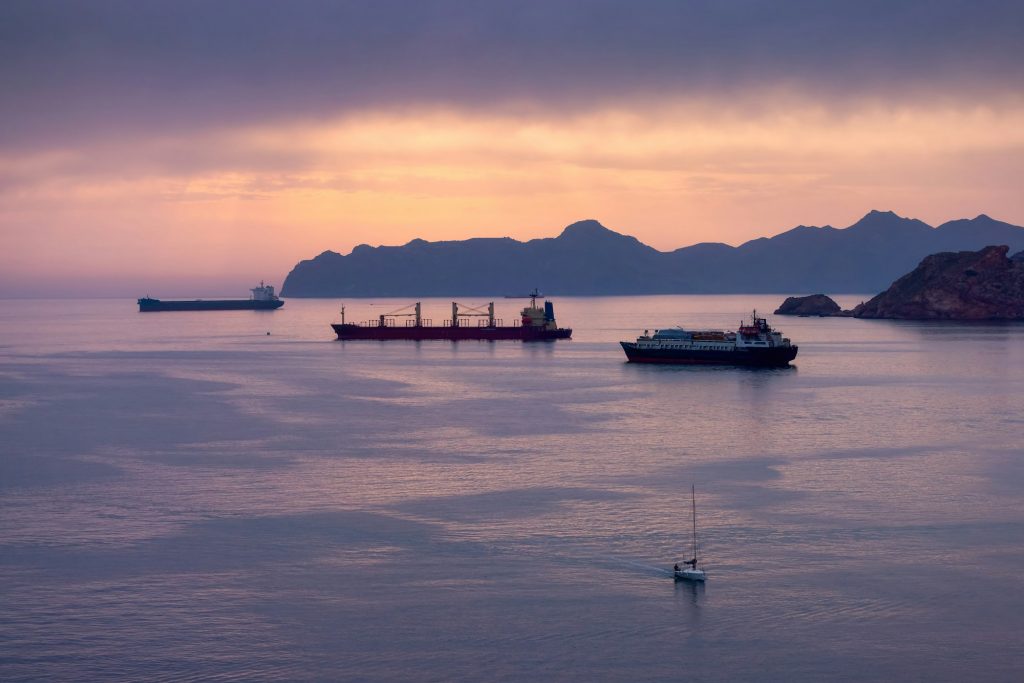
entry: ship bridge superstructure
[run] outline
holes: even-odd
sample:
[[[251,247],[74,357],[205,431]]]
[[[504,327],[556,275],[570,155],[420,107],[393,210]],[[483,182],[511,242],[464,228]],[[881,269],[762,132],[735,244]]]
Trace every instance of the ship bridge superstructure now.
[[[255,287],[250,290],[252,294],[251,298],[255,301],[276,301],[278,298],[275,293],[275,289],[273,285],[266,285],[262,280],[259,286]]]

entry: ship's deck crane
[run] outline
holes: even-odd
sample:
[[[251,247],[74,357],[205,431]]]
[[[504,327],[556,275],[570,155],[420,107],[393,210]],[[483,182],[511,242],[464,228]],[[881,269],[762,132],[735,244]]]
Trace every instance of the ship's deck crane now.
[[[431,327],[432,320],[421,317],[422,306],[420,301],[378,316],[376,323],[363,323],[362,326],[391,327],[395,325],[394,319],[401,317],[414,318],[405,325],[407,326],[424,327]],[[460,318],[482,317],[487,319],[486,326],[492,328],[500,326],[502,321],[495,318],[493,301],[484,306],[476,307],[461,304],[452,301],[452,319],[444,322],[445,326],[459,327]],[[344,304],[341,308],[341,324],[346,325]],[[379,304],[369,304],[374,306]]]
[[[494,303],[489,301],[486,312],[482,307],[476,307],[464,306],[464,308],[471,312],[460,312],[458,302],[452,302],[452,317],[451,324],[455,327],[459,327],[459,317],[467,318],[472,317],[488,317],[487,327],[495,327],[496,323],[494,315]]]
[[[383,314],[379,316],[379,327],[386,327],[388,319],[392,319],[400,317],[410,317],[414,318],[414,326],[418,327],[422,326],[424,321],[421,315],[421,301],[396,309],[389,313]],[[410,312],[401,312],[407,310],[412,307],[414,310]]]

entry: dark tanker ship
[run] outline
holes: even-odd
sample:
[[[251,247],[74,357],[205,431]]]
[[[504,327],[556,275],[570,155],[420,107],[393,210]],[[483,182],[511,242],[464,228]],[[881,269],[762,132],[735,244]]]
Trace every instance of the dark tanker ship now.
[[[764,318],[759,318],[754,311],[751,325],[741,323],[737,333],[714,330],[689,331],[682,328],[658,329],[652,336],[646,332],[634,342],[620,342],[629,362],[672,364],[722,364],[756,366],[785,366],[796,357],[799,348],[787,338],[783,338],[781,333],[772,329]]]
[[[138,298],[139,312],[182,311],[235,310],[273,310],[285,305],[283,301],[275,295],[273,286],[261,282],[259,286],[251,289],[252,295],[249,299],[171,300],[162,300],[149,297]]]
[[[572,330],[568,328],[559,328],[555,320],[553,304],[549,301],[541,308],[537,306],[537,299],[543,296],[536,291],[529,295],[531,304],[521,310],[520,324],[507,326],[499,319],[495,319],[493,302],[489,303],[486,309],[461,306],[456,302],[452,302],[452,318],[440,326],[434,326],[431,319],[422,318],[420,302],[381,316],[376,320],[360,323],[346,323],[345,318],[345,308],[341,310],[342,321],[331,325],[339,340],[497,340],[544,341],[571,338]],[[477,325],[471,324],[475,317]]]

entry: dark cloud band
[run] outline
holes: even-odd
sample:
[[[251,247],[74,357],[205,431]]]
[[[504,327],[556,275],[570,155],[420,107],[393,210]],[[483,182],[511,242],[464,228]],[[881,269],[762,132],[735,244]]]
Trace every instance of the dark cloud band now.
[[[137,130],[177,130],[280,118],[315,118],[367,107],[431,104],[483,109],[515,102],[564,110],[627,102],[646,97],[741,97],[755,89],[782,87],[836,104],[848,99],[934,96],[976,100],[1020,92],[1024,83],[1024,3],[977,0],[818,2],[713,1],[462,1],[286,2],[249,0],[242,2],[43,2],[35,0],[0,5],[0,82],[6,95],[0,100],[0,145],[32,145],[83,136]]]

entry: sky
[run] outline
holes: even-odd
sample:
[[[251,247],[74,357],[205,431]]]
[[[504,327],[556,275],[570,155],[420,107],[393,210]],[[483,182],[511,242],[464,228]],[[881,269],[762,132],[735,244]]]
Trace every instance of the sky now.
[[[491,236],[554,237],[570,222],[592,218],[664,251],[708,241],[735,244],[802,225],[848,226],[871,209],[890,210],[934,224],[981,214],[1024,225],[1024,3],[1013,1],[672,1],[394,0],[315,2],[106,0],[65,2],[7,0],[0,4],[0,296],[243,296],[260,279],[279,285],[294,264],[328,249],[347,254],[354,246]]]

